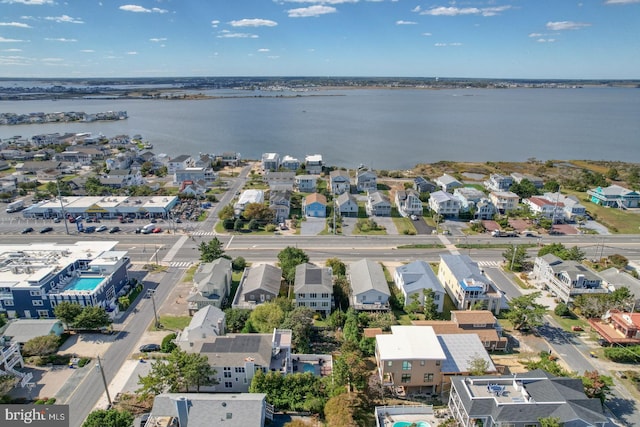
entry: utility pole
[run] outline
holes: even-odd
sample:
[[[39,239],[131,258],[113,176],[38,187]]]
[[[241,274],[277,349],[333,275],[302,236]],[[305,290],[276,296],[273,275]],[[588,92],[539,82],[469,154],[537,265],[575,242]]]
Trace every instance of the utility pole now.
[[[511,271],[513,271],[513,266],[514,264],[517,251],[518,245],[513,245],[513,254],[511,263],[510,268]]]
[[[99,354],[97,357],[97,361],[96,368],[100,371],[107,398],[108,399],[109,409],[111,409],[113,405],[109,392],[107,383]]]
[[[69,231],[68,226],[67,217],[65,213],[64,206],[62,198],[58,179],[56,179],[56,184],[57,188],[58,198],[60,202],[61,210],[65,227],[66,233],[68,235],[69,235]]]
[[[147,290],[147,294],[151,297],[154,314],[155,321],[155,325],[156,329],[158,329],[160,324],[157,313],[154,294],[155,296],[155,290],[151,289]]]

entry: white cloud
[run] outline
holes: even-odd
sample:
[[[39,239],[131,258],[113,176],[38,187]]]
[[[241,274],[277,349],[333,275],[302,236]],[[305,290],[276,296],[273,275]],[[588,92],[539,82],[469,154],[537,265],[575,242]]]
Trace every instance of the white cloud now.
[[[0,43],[17,42],[23,42],[26,40],[15,39],[11,39],[5,38],[1,36],[0,37]]]
[[[48,58],[42,58],[41,61],[44,62],[62,62],[63,60],[62,58],[52,57]]]
[[[399,20],[394,23],[397,25],[414,25],[418,22],[410,21]]]
[[[17,4],[32,5],[37,5],[54,4],[54,0],[3,0],[2,3],[12,4],[17,3]]]
[[[220,23],[220,21],[218,20],[213,20],[212,19],[211,24],[213,28],[217,28]]]
[[[125,53],[128,55],[136,55],[139,53],[136,51],[130,51]]]
[[[552,43],[556,41],[555,39],[551,38],[546,39],[544,38],[540,38],[536,40],[536,42],[541,43]]]
[[[23,28],[33,28],[27,24],[18,22],[0,22],[0,26],[12,27]]]
[[[263,26],[272,27],[279,25],[275,21],[263,19],[257,19],[244,19],[231,21],[230,24],[233,27],[259,27]]]
[[[167,38],[150,38],[149,41],[154,42],[160,42],[167,41]]]
[[[503,5],[505,6],[489,7],[484,8],[470,7],[461,8],[453,6],[449,7],[441,6],[433,7],[430,9],[419,12],[422,15],[443,16],[473,15],[480,15],[488,17],[497,15],[502,12],[512,8],[508,5]],[[415,8],[414,11],[418,12],[419,8]]]
[[[550,21],[551,22],[547,22],[546,27],[550,30],[554,31],[567,30],[576,30],[591,26],[591,23],[585,23],[569,21],[558,21],[554,22]]]
[[[81,50],[80,51],[80,52],[85,53],[93,53],[96,51],[92,49],[83,49]]]
[[[254,34],[248,33],[236,33],[225,30],[224,30],[216,37],[219,38],[258,38],[259,36]]]
[[[322,15],[332,13],[336,13],[337,9],[333,7],[321,5],[315,5],[310,7],[293,9],[288,10],[288,17],[296,18],[301,17],[314,17]]]
[[[280,56],[267,56],[268,59],[276,59],[280,58]]]
[[[640,0],[606,0],[605,3],[606,4],[629,4],[640,3]]]
[[[266,48],[262,48],[258,49],[258,52],[270,52],[270,49]]]
[[[130,5],[124,5],[119,7],[120,10],[137,13],[159,13],[163,14],[168,12],[169,11],[165,9],[155,8],[148,9],[142,6],[128,4]]]
[[[539,33],[531,33],[527,36],[531,38],[541,37],[545,34]]]
[[[10,49],[5,49],[2,51],[7,52],[22,52],[22,49],[14,48],[8,48]]]
[[[77,42],[77,39],[58,38],[45,38],[46,41],[66,42]]]
[[[360,1],[358,0],[283,0],[283,2],[296,3],[304,3],[325,4],[333,4],[333,5],[349,3],[357,3]]]
[[[85,22],[80,19],[71,17],[67,15],[61,15],[63,16],[53,17],[45,17],[45,20],[56,21],[54,22],[61,23],[68,23],[81,24],[85,24],[83,23]]]
[[[452,42],[454,43],[436,43],[433,45],[437,47],[458,46],[462,46],[462,43],[456,42]]]
[[[426,32],[421,34],[424,36],[432,36],[432,33],[428,32]]]
[[[421,11],[421,7],[419,5],[417,6],[413,9],[410,11],[415,12],[416,12],[416,13]]]

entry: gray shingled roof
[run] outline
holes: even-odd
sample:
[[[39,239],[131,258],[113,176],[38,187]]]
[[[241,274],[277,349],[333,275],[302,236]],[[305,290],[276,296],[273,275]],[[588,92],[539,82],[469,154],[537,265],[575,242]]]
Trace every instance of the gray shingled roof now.
[[[178,406],[182,398],[187,400],[183,403],[187,408],[187,421],[179,427],[208,427],[214,425],[219,425],[227,427],[263,427],[264,409],[266,395],[258,393],[244,393],[238,394],[218,393],[214,394],[198,393],[163,393],[155,397],[151,413],[151,417],[178,417]]]
[[[216,293],[217,295],[222,296],[222,289],[225,285],[225,278],[231,269],[231,261],[225,258],[219,258],[209,263],[202,263],[197,269],[193,277],[193,281],[200,292]]]
[[[35,337],[49,335],[58,323],[62,325],[61,321],[57,319],[17,319],[9,323],[2,336],[11,337],[11,342],[24,343]]]
[[[373,289],[382,293],[390,296],[390,291],[381,266],[376,262],[367,259],[363,259],[349,265],[349,274],[351,286],[354,296]]]
[[[243,293],[250,292],[259,289],[265,290],[275,295],[279,294],[282,275],[282,271],[280,268],[267,264],[262,264],[254,267],[250,267],[243,285]]]
[[[297,265],[295,273],[294,293],[332,293],[333,288],[332,281],[332,273],[330,268],[323,268],[307,263]]]
[[[245,362],[251,359],[256,364],[265,367],[269,367],[272,353],[272,334],[230,334],[223,336],[219,336],[205,342],[201,342],[193,347],[193,352],[203,354],[207,356],[210,364],[215,367],[226,366],[244,366]]]

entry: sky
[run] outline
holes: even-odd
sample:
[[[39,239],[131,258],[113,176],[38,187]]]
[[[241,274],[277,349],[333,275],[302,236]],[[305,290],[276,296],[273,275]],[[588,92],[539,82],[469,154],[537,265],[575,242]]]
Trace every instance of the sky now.
[[[640,79],[640,0],[123,0],[0,0],[0,77],[68,78],[97,77],[262,76],[445,77],[548,79]]]

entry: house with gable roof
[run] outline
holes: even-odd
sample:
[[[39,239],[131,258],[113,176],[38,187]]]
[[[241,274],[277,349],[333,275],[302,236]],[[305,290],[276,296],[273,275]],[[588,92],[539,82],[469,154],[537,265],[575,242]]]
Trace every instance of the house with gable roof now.
[[[387,196],[383,193],[379,191],[374,191],[367,194],[367,200],[365,205],[365,209],[368,216],[391,216],[391,204]]]
[[[207,305],[197,311],[193,316],[188,326],[181,331],[177,333],[174,343],[183,350],[189,352],[196,342],[209,339],[215,337],[225,335],[226,327],[226,314],[219,308],[211,305]]]
[[[243,308],[254,309],[256,305],[274,300],[279,295],[282,277],[282,270],[278,267],[273,266],[269,264],[259,264],[245,268],[232,305],[233,308]]]
[[[533,270],[533,277],[538,280],[542,287],[549,290],[550,292],[563,302],[567,304],[571,303],[575,296],[585,294],[605,294],[609,292],[607,288],[602,285],[602,278],[595,272],[579,262],[571,260],[563,260],[553,254],[547,254],[541,257],[536,257]]]
[[[347,270],[347,275],[350,285],[350,304],[355,310],[378,311],[386,311],[390,308],[388,300],[391,294],[384,273],[380,264],[368,259],[362,259],[362,260],[349,264]]]
[[[435,183],[442,189],[442,191],[451,193],[455,188],[463,186],[462,182],[459,181],[455,178],[447,174],[443,174],[443,175],[435,179]]]
[[[319,193],[312,193],[307,196],[303,199],[302,208],[303,214],[308,217],[324,218],[326,215],[327,203],[326,198],[323,194]]]
[[[423,212],[423,207],[422,202],[419,195],[415,190],[411,189],[405,190],[399,190],[395,192],[395,203],[399,213],[404,217],[410,217],[411,215],[422,216]]]
[[[394,274],[394,281],[404,296],[405,306],[411,304],[416,295],[422,306],[424,302],[424,290],[433,290],[433,300],[437,307],[436,312],[442,313],[446,291],[427,262],[419,260],[396,268]]]
[[[337,208],[341,216],[346,217],[357,217],[359,209],[357,201],[355,197],[347,192],[344,192],[337,197],[335,203],[337,204]]]
[[[224,301],[229,295],[231,285],[232,265],[231,261],[225,258],[219,258],[211,262],[200,264],[193,276],[194,286],[187,299],[190,314],[209,305],[221,308]]]
[[[596,187],[598,188],[588,190],[587,193],[590,197],[591,202],[604,206],[623,208],[638,208],[640,203],[640,193],[615,184],[607,187]]]
[[[350,192],[351,180],[350,176],[348,171],[344,170],[332,170],[329,175],[330,175],[330,189],[332,194],[337,195]]]
[[[295,272],[294,290],[295,300],[295,305],[299,307],[303,306],[327,316],[329,315],[334,304],[333,297],[333,290],[332,269],[328,267],[319,267],[309,263],[304,263],[297,266]]]

